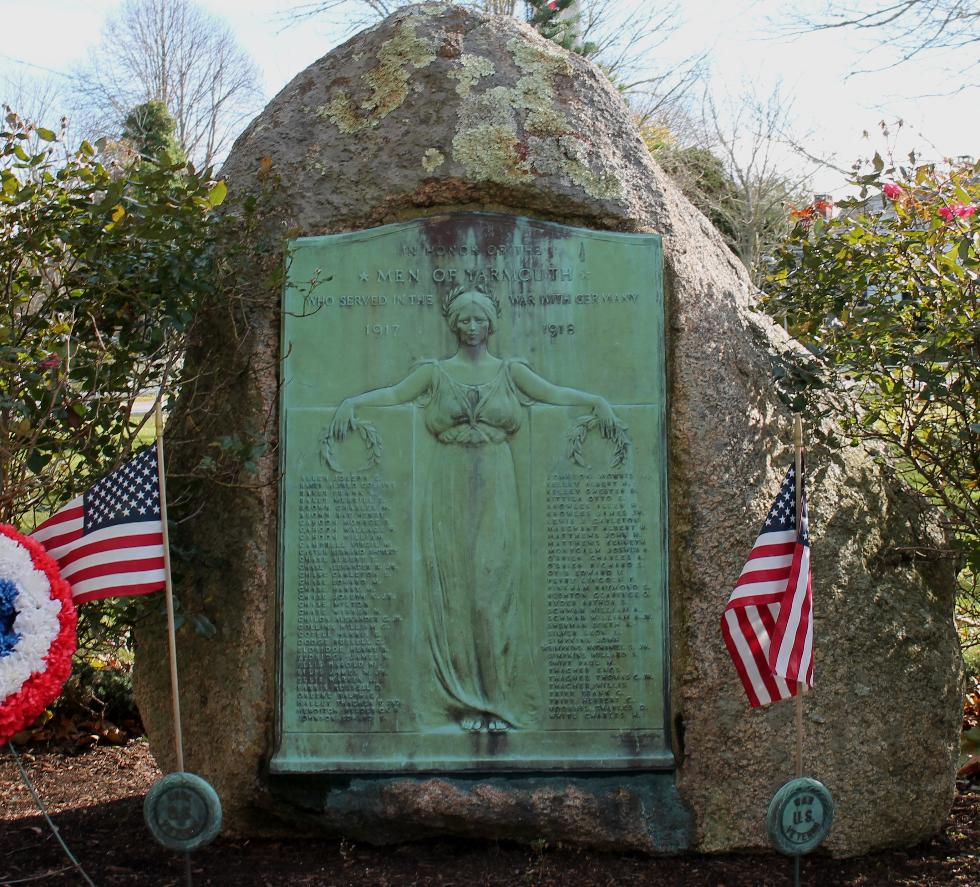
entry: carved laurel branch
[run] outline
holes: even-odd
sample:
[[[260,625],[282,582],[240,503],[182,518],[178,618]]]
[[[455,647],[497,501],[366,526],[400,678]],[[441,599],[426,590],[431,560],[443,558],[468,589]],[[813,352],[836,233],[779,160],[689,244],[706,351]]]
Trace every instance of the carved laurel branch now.
[[[587,437],[590,432],[599,428],[600,424],[598,418],[593,415],[578,418],[566,434],[566,457],[575,464],[585,468],[591,467],[583,460],[582,448]],[[610,438],[614,446],[614,450],[610,463],[610,468],[617,469],[623,466],[629,458],[632,446],[628,433],[628,427],[619,422],[615,421]]]
[[[356,469],[343,469],[337,464],[333,452],[333,446],[337,438],[332,435],[329,428],[322,433],[320,439],[320,459],[332,471],[338,473],[358,473],[370,470],[379,464],[381,460],[383,448],[380,434],[371,423],[362,421],[352,417],[350,423],[352,428],[360,437],[365,447],[366,461],[364,465]]]

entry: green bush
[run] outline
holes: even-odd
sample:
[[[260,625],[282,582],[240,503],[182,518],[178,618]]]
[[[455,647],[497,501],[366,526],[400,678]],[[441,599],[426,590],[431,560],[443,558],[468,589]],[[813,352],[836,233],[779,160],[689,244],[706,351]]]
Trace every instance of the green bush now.
[[[75,150],[68,149],[54,132],[26,121],[8,109],[0,130],[0,520],[27,531],[126,459],[146,436],[146,416],[136,410],[137,399],[148,395],[169,399],[179,386],[185,344],[204,300],[212,293],[211,253],[217,228],[213,209],[223,200],[226,188],[206,171],[196,171],[163,147],[155,155],[149,142],[136,152],[125,143],[82,144]],[[147,604],[141,598],[85,603],[79,613],[80,653],[73,682],[80,684],[109,707],[129,708],[128,669],[101,669],[99,663],[128,660],[129,628]]]
[[[951,533],[952,546],[947,553],[960,565],[960,608],[966,643],[977,643],[980,596],[975,579],[980,573],[980,409],[980,315],[978,311],[980,258],[980,164],[956,164],[944,167],[887,165],[877,154],[870,168],[857,178],[861,197],[840,203],[840,215],[827,221],[815,206],[797,213],[798,225],[776,256],[776,268],[767,283],[764,305],[816,358],[809,366],[789,357],[775,369],[794,408],[812,407],[814,387],[830,386],[835,402],[844,409],[844,428],[853,443],[866,440],[882,443],[895,472],[939,509]]]

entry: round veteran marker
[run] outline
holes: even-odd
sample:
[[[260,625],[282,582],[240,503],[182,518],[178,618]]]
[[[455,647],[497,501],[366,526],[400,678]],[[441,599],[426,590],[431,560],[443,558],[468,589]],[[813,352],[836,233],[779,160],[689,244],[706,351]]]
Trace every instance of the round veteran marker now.
[[[222,816],[220,801],[217,794],[210,784],[196,774],[185,772],[169,773],[153,784],[144,801],[144,818],[151,833],[163,846],[176,851],[190,852],[210,843],[220,831]]]
[[[813,778],[803,777],[788,781],[777,791],[769,805],[767,816],[767,827],[770,841],[777,850],[785,855],[800,856],[809,853],[821,844],[829,832],[834,818],[834,805],[830,793],[823,784]]]

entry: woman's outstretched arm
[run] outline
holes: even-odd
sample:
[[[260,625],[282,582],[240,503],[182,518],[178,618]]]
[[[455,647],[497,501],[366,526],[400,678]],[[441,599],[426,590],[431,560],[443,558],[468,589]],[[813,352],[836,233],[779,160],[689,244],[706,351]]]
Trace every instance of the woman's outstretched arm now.
[[[342,441],[353,428],[352,423],[355,406],[392,406],[409,402],[421,396],[431,385],[433,371],[431,364],[423,364],[395,385],[373,390],[347,398],[340,404],[335,413],[329,429],[330,436]]]
[[[555,405],[576,405],[591,408],[598,420],[601,433],[608,438],[618,421],[607,401],[598,395],[572,388],[554,385],[535,373],[524,364],[515,362],[511,369],[511,375],[518,388],[528,397],[539,402]]]

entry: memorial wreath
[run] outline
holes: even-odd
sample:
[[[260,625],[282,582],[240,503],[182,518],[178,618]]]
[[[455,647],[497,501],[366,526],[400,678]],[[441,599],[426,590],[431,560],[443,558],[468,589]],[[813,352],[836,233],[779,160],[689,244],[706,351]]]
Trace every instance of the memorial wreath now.
[[[39,543],[8,525],[0,524],[0,743],[5,743],[15,734],[31,724],[57,697],[71,670],[71,658],[76,646],[76,616],[69,585],[60,575],[57,564]]]

